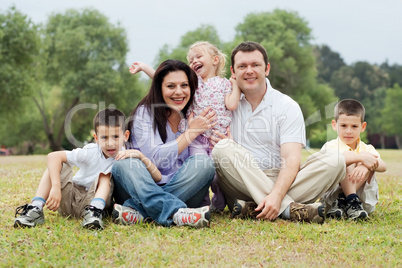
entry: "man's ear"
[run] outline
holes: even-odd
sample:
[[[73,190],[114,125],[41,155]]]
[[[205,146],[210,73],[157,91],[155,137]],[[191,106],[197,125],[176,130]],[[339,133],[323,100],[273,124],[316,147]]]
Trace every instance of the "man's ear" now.
[[[127,142],[129,138],[130,134],[130,131],[128,130],[127,129],[124,133],[124,141]]]
[[[232,75],[230,76],[235,77],[235,73],[233,68],[231,65],[230,70]]]
[[[334,120],[332,120],[332,126],[333,130],[337,131],[337,122]]]
[[[265,74],[266,78],[269,74],[270,70],[270,64],[269,61],[266,68]]]

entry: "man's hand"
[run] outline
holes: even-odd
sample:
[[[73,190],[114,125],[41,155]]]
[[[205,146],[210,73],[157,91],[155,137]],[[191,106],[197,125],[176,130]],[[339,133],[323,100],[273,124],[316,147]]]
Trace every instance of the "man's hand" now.
[[[212,146],[212,149],[220,140],[225,139],[232,139],[233,141],[233,137],[230,131],[230,127],[227,127],[227,135],[224,134],[216,130],[213,130],[213,135],[210,136],[209,140]]]
[[[261,211],[261,213],[257,215],[257,219],[261,219],[266,220],[273,221],[278,217],[281,204],[281,199],[274,194],[272,193],[268,195],[264,198],[264,199],[258,206],[255,210],[257,211]]]

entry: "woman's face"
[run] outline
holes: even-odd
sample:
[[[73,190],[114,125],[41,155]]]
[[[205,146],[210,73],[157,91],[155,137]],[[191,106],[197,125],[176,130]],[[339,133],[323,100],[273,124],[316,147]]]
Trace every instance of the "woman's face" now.
[[[187,104],[190,98],[191,92],[189,84],[187,74],[183,71],[175,71],[167,74],[164,78],[162,84],[162,95],[165,102],[171,109],[177,110],[181,111]]]

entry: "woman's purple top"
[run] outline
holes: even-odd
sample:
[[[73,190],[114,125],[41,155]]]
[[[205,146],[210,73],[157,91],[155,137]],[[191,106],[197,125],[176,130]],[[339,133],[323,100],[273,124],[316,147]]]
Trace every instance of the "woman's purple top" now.
[[[171,128],[168,121],[166,125],[167,138],[165,142],[163,142],[156,128],[156,133],[153,129],[153,118],[145,106],[139,106],[133,119],[133,128],[131,131],[132,143],[130,144],[130,148],[138,149],[157,166],[162,175],[162,180],[157,184],[165,184],[170,181],[173,176],[180,168],[184,162],[189,156],[188,147],[178,156],[178,145],[176,138],[182,134],[181,132],[174,133]]]

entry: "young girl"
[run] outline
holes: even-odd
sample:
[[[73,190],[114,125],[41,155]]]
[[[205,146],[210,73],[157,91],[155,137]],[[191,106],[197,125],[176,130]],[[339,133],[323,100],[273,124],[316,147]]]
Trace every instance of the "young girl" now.
[[[217,123],[213,129],[225,134],[231,122],[232,115],[232,111],[237,108],[240,97],[240,91],[233,77],[229,80],[223,77],[225,62],[225,55],[215,46],[205,41],[193,43],[187,54],[187,59],[191,68],[195,71],[198,77],[198,87],[195,93],[193,102],[186,114],[187,119],[192,112],[196,118],[207,106],[216,112],[217,119]],[[198,136],[189,147],[190,155],[201,154],[205,154],[211,157],[212,146],[209,141],[209,137],[213,134],[212,130],[204,133]],[[226,205],[224,197],[218,186],[215,178],[211,187],[213,194],[211,211],[217,210],[222,212]],[[140,62],[134,62],[130,69],[132,75],[143,70],[149,77],[153,78],[154,70],[149,66]],[[179,127],[180,132],[186,131],[187,126],[187,121],[183,119]],[[207,195],[203,205],[208,205],[211,203]]]

